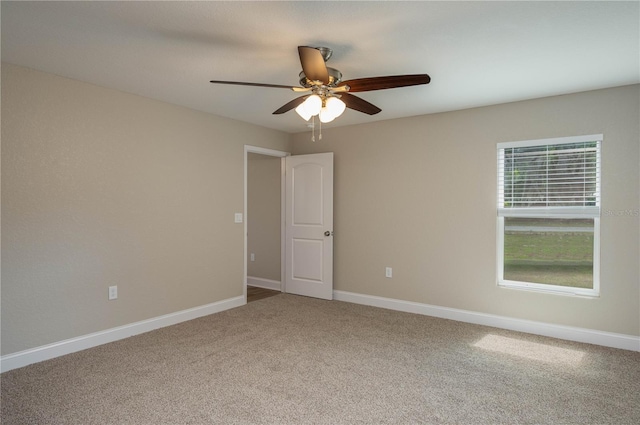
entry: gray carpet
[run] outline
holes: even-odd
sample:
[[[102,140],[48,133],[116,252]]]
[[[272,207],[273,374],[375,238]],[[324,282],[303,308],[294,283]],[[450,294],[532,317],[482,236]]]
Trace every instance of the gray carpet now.
[[[2,424],[447,424],[640,424],[640,353],[576,343],[341,302],[319,300],[283,294],[251,303],[245,306],[1,374]]]

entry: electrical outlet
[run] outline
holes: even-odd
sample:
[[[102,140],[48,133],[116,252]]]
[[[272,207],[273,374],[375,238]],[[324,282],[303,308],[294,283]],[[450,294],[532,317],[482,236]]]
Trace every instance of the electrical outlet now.
[[[252,253],[250,255],[250,261],[254,262],[255,260],[255,255],[256,254]]]
[[[388,278],[392,278],[392,268],[390,267],[386,267],[385,272],[385,277]]]
[[[109,296],[109,300],[114,300],[118,298],[118,295],[117,286],[111,286],[110,285],[108,294]]]

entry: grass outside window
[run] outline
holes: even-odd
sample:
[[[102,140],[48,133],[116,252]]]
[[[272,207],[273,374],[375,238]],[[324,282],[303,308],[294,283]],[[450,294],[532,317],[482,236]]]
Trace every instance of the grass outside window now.
[[[505,221],[504,244],[504,267],[503,276],[505,280],[536,283],[589,289],[593,288],[593,272],[594,223],[592,219],[536,219],[507,217]]]

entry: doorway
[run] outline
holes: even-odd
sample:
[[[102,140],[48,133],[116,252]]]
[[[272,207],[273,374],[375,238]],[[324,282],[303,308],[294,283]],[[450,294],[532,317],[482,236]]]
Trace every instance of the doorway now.
[[[284,292],[284,241],[283,237],[284,221],[283,213],[284,209],[284,163],[282,159],[291,153],[246,145],[244,157],[245,165],[244,211],[245,215],[244,274],[244,285],[243,293],[247,301],[261,299],[254,297],[255,293],[268,293],[272,291]],[[248,296],[248,287],[251,288],[251,297]]]
[[[245,145],[244,226],[244,279],[243,292],[246,301],[248,285],[300,295],[333,300],[333,152],[292,156],[286,152]],[[259,164],[256,169],[269,168],[270,179],[262,176],[253,180],[249,174],[250,164]],[[271,204],[270,223],[264,224],[264,204]],[[263,264],[257,265],[259,258],[267,259],[270,272],[266,272]],[[252,198],[257,197],[260,209],[252,211]],[[264,161],[271,161],[273,165],[266,167]],[[263,180],[271,180],[266,187]],[[262,186],[254,192],[254,185]],[[271,192],[270,196],[264,196],[264,192]],[[268,277],[253,276],[258,273]],[[278,186],[281,194],[278,199]],[[278,266],[280,273],[276,277]]]

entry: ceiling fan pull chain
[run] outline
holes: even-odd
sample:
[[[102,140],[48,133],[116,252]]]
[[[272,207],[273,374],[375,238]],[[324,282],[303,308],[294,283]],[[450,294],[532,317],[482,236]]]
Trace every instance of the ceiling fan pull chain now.
[[[319,135],[318,139],[321,140],[322,140],[322,122],[323,121],[319,120]]]
[[[315,142],[315,116],[312,116],[312,136],[311,141],[314,142]]]

